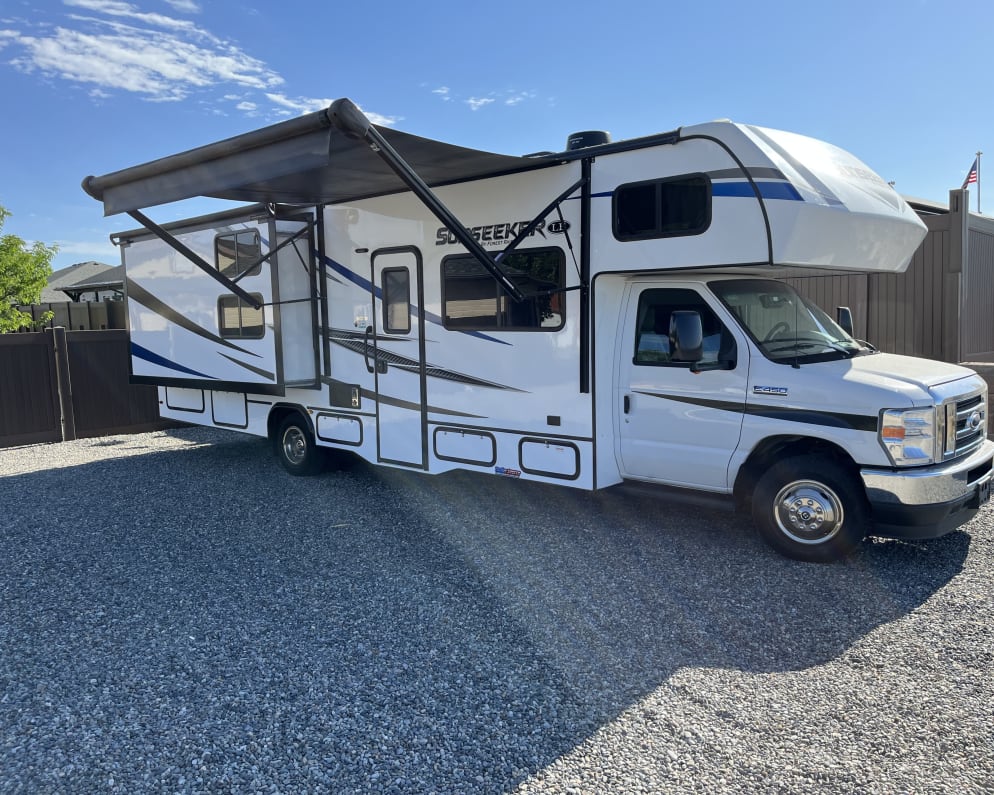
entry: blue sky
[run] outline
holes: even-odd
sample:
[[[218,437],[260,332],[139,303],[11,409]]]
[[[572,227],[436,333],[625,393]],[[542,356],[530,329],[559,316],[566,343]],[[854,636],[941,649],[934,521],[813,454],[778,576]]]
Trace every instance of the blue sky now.
[[[83,176],[103,174],[248,131],[326,106],[336,97],[349,96],[380,124],[469,147],[514,154],[562,148],[570,131],[608,129],[616,141],[722,117],[821,137],[854,153],[905,194],[946,202],[949,190],[960,187],[978,149],[994,154],[994,103],[987,97],[994,73],[994,4],[986,0],[902,0],[626,2],[404,2],[278,2],[255,0],[2,0],[0,7],[0,203],[13,213],[3,231],[61,246],[55,269],[90,259],[119,264],[108,234],[136,226],[127,216],[103,218],[101,206],[79,188]],[[153,219],[164,222],[223,206],[194,202],[151,210]],[[981,180],[994,162],[984,159]]]

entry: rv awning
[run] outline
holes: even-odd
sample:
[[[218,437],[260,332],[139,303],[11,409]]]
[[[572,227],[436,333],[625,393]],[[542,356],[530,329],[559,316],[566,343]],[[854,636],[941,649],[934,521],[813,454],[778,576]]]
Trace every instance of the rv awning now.
[[[89,176],[82,182],[86,192],[103,203],[106,216],[200,196],[250,202],[292,204],[339,203],[406,190],[406,184],[379,155],[336,119],[333,107],[205,146],[98,177]],[[381,127],[374,128],[401,155],[427,185],[431,187],[485,177],[540,168],[555,163],[556,159],[510,156],[469,149]]]

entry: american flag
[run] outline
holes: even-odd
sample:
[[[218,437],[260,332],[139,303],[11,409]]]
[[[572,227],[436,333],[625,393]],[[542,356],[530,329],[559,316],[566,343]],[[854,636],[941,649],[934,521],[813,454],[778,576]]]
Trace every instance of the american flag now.
[[[966,189],[969,184],[978,182],[978,174],[979,158],[975,158],[972,166],[962,185],[962,189]]]

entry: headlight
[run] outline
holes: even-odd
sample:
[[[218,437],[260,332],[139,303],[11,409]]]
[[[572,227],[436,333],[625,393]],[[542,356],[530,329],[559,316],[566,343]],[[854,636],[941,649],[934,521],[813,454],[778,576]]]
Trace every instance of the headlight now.
[[[936,443],[936,423],[934,407],[902,410],[886,410],[882,412],[879,433],[880,441],[895,466],[906,466],[931,464],[935,461]]]

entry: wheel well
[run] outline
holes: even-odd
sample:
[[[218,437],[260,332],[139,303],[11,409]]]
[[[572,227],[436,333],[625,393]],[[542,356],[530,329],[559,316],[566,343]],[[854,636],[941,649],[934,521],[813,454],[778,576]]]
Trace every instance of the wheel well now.
[[[740,509],[748,509],[752,494],[756,484],[763,473],[776,462],[783,459],[801,455],[818,454],[831,458],[841,466],[851,471],[856,471],[855,463],[845,450],[837,445],[819,438],[796,436],[780,436],[765,439],[753,449],[748,458],[739,471],[733,489],[736,505]]]
[[[274,404],[267,418],[267,434],[270,439],[275,441],[276,434],[278,433],[280,426],[289,415],[296,414],[303,418],[312,436],[316,436],[312,421],[307,411],[298,405],[290,404]]]

